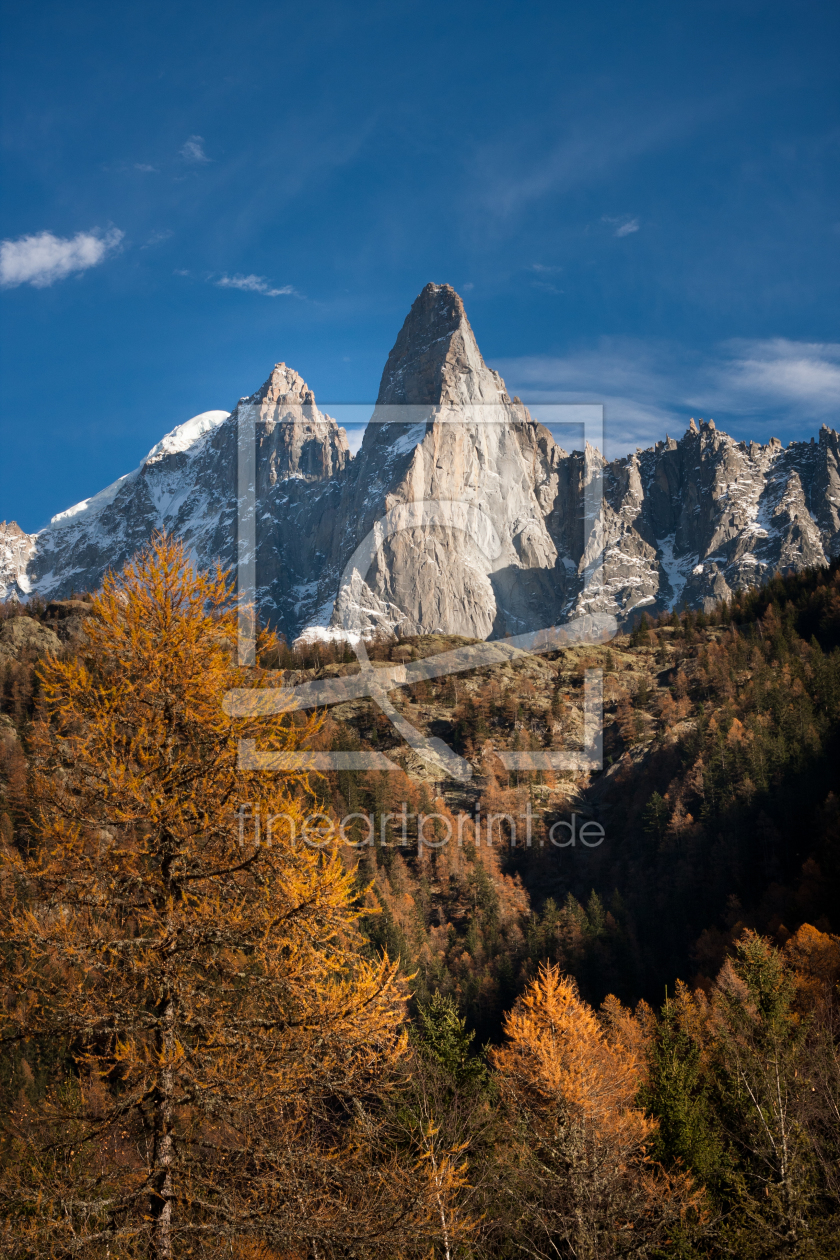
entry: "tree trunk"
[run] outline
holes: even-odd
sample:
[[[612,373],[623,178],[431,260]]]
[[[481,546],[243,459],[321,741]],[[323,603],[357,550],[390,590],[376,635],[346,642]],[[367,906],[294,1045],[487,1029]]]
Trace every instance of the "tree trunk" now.
[[[173,1063],[175,1044],[175,1008],[171,994],[167,994],[164,999],[156,1046],[161,1062],[159,1081],[155,1101],[155,1123],[152,1215],[154,1219],[152,1249],[153,1260],[172,1260],[172,1210],[174,1147],[173,1130]]]

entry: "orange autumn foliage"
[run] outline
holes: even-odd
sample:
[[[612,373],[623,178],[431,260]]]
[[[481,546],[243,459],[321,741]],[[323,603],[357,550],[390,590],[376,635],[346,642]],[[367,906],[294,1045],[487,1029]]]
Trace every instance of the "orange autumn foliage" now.
[[[512,1088],[528,1090],[535,1104],[553,1107],[559,1102],[599,1140],[618,1142],[627,1153],[643,1150],[656,1124],[633,1104],[645,1077],[644,1026],[613,997],[606,999],[607,1020],[601,1021],[591,1007],[580,998],[575,981],[552,966],[544,967],[505,1020],[507,1043],[493,1053],[494,1064]]]
[[[553,966],[544,966],[505,1020],[506,1043],[491,1054],[503,1095],[522,1120],[520,1158],[522,1230],[553,1252],[595,1259],[624,1253],[628,1245],[662,1243],[689,1212],[696,1218],[702,1214],[702,1195],[684,1173],[668,1174],[653,1165],[647,1152],[658,1125],[636,1102],[646,1078],[646,1046],[653,1027],[653,1014],[643,1004],[634,1015],[611,996],[599,1015],[581,999],[574,980]]]
[[[41,668],[43,705],[30,740],[32,772],[28,844],[0,853],[0,1042],[53,1066],[46,1094],[34,1100],[25,1090],[0,1131],[3,1170],[0,1208],[20,1254],[148,1257],[163,1260],[196,1246],[202,1255],[290,1256],[357,1237],[419,1231],[455,1176],[446,1151],[438,1152],[433,1176],[422,1148],[402,1161],[385,1149],[375,1102],[405,1058],[404,984],[394,963],[363,952],[357,885],[338,855],[296,843],[309,785],[299,773],[262,775],[239,767],[240,740],[280,754],[300,748],[318,728],[317,718],[298,724],[284,714],[231,720],[221,708],[230,688],[266,685],[262,674],[235,664],[236,610],[225,574],[195,572],[182,545],[161,536],[94,598],[84,642],[76,656],[48,658]],[[243,804],[276,820],[270,844],[241,824]]]
[[[805,1009],[811,1009],[816,1002],[826,999],[840,979],[840,938],[821,931],[805,922],[784,946],[784,956],[788,965],[795,970],[798,1002]]]

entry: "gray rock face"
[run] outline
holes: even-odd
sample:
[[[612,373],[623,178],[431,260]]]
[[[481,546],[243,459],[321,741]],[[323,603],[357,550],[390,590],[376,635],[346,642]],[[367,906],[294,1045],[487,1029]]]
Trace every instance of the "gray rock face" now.
[[[345,433],[329,418],[320,413],[315,404],[314,396],[298,373],[279,362],[263,386],[253,395],[241,401],[233,415],[237,417],[243,405],[255,413],[258,448],[258,465],[261,475],[272,486],[279,480],[297,478],[307,481],[321,481],[341,472],[349,460],[349,449]]]
[[[624,616],[641,605],[658,611],[678,605],[708,609],[737,590],[757,585],[777,570],[785,571],[825,564],[840,553],[840,452],[838,434],[824,426],[817,441],[792,443],[785,449],[776,438],[765,445],[740,443],[716,429],[712,422],[698,426],[692,421],[682,440],[657,443],[655,447],[604,467],[604,509],[601,522],[605,546],[603,576],[582,599],[590,611],[609,609]]]
[[[428,285],[414,303],[385,366],[374,414],[356,459],[351,459],[343,430],[317,409],[312,393],[296,372],[278,363],[262,388],[227,413],[206,413],[167,435],[136,470],[90,500],[54,518],[47,530],[32,537],[0,526],[0,575],[7,599],[37,593],[56,600],[99,585],[107,568],[121,566],[157,527],[183,537],[200,564],[236,565],[240,514],[253,533],[257,599],[262,615],[291,638],[444,631],[483,639],[535,629],[587,612],[608,612],[624,620],[642,607],[654,613],[679,604],[701,608],[776,571],[823,564],[840,553],[840,437],[825,426],[811,443],[740,444],[709,424],[691,422],[685,435],[607,465],[593,448],[567,454],[484,363],[460,298],[448,285]],[[256,422],[253,490],[237,511],[237,442],[245,420]],[[585,492],[600,478],[604,500],[595,524],[585,526]]]
[[[76,600],[51,601],[45,608],[45,617],[51,621],[54,632],[62,642],[66,642],[80,639],[85,634],[85,627],[88,619],[93,613],[92,605],[86,601]]]
[[[322,610],[341,588],[327,628],[331,632],[369,633],[376,628],[411,634],[441,631],[481,638],[539,628],[559,610],[556,572],[557,552],[546,523],[544,506],[552,499],[551,466],[564,457],[546,429],[533,423],[523,405],[510,400],[500,376],[484,364],[459,296],[448,286],[428,286],[414,303],[383,372],[376,408],[351,472],[342,485],[319,597]],[[339,588],[349,558],[376,530],[382,541]]]
[[[39,656],[58,652],[61,646],[60,640],[52,631],[33,618],[19,615],[7,618],[0,628],[0,662],[4,659],[18,659],[27,648]]]
[[[34,550],[34,537],[25,533],[14,521],[9,522],[3,521],[0,524],[0,602],[16,598],[18,578],[26,576],[28,566]]]

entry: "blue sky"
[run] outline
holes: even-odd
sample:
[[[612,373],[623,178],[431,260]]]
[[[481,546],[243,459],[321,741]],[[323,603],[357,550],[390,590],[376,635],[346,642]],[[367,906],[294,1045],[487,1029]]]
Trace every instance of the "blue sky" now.
[[[131,469],[165,432],[200,411],[231,407],[282,359],[302,372],[322,405],[373,400],[388,351],[415,295],[428,280],[451,283],[461,292],[485,357],[523,398],[606,401],[610,449],[619,452],[683,430],[689,415],[708,416],[739,437],[792,439],[840,422],[840,331],[837,318],[840,235],[840,6],[816,2],[510,3],[215,3],[41,3],[4,5],[0,299],[0,515],[30,529]]]

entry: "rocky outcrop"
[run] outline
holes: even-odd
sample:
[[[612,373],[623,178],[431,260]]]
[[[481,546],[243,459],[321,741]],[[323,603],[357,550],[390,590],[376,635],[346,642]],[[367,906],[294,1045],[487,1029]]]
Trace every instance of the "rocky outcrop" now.
[[[18,598],[18,579],[23,578],[25,586],[27,570],[35,547],[34,536],[26,534],[15,521],[7,522],[3,520],[0,524],[0,602],[10,599]]]
[[[60,639],[49,629],[33,618],[19,615],[6,618],[0,627],[0,660],[19,659],[26,651],[38,656],[57,653],[61,647]]]
[[[59,600],[48,603],[44,612],[45,619],[51,624],[51,628],[63,643],[80,639],[84,634],[87,621],[94,611],[91,603],[81,600]]]
[[[765,444],[737,442],[710,423],[692,421],[682,439],[660,442],[654,447],[604,466],[603,571],[581,601],[590,610],[612,611],[624,616],[640,606],[657,612],[678,605],[707,609],[738,590],[757,585],[777,570],[784,572],[824,564],[840,553],[838,510],[840,503],[840,456],[838,434],[824,426],[817,441],[791,443],[786,449],[776,438]]]
[[[232,413],[205,413],[167,435],[132,474],[57,517],[39,535],[26,536],[14,526],[0,527],[0,575],[8,599],[36,593],[55,601],[98,586],[109,567],[118,568],[160,527],[184,538],[199,562],[235,568],[240,542],[255,575],[255,595],[262,615],[290,638],[368,636],[379,630],[407,634],[444,632],[478,638],[517,634],[588,612],[606,612],[623,620],[683,604],[702,608],[779,570],[823,564],[840,552],[840,438],[824,426],[817,439],[788,446],[737,442],[709,422],[691,423],[681,439],[667,437],[648,450],[606,464],[595,448],[565,453],[483,360],[461,300],[451,287],[431,284],[416,299],[385,365],[375,408],[358,455],[351,460],[344,431],[320,411],[302,377],[280,362],[257,393],[241,399]],[[242,435],[252,431],[253,470],[242,479],[238,461]],[[596,518],[587,515],[587,491],[601,484],[604,499]]]

